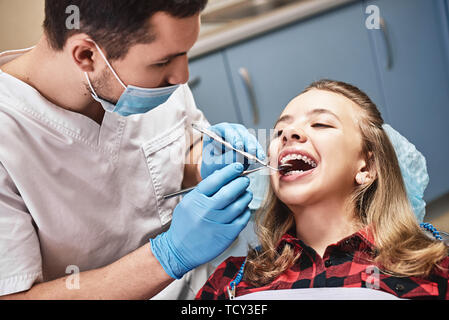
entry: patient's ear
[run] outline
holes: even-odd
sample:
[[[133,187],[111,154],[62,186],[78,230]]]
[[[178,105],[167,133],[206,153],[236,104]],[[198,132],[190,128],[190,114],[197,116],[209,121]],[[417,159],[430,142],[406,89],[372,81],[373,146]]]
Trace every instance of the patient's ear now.
[[[359,162],[358,166],[358,170],[355,177],[355,180],[357,184],[362,185],[370,184],[376,179],[377,175],[376,171],[375,160],[372,152],[368,152],[366,159],[361,159]]]

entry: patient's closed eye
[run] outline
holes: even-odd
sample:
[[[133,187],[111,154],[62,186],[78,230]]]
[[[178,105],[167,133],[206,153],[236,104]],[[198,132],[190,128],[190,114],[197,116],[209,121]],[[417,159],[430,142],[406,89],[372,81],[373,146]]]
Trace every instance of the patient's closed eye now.
[[[320,123],[316,123],[311,126],[313,127],[317,127],[328,128],[332,128],[332,126]]]

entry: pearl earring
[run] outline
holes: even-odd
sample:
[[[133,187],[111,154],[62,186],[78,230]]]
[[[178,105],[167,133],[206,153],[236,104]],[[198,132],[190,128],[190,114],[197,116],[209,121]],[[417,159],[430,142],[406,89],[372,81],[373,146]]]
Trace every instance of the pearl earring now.
[[[366,176],[362,174],[358,174],[356,178],[357,183],[359,183],[361,185],[365,184],[366,178]]]

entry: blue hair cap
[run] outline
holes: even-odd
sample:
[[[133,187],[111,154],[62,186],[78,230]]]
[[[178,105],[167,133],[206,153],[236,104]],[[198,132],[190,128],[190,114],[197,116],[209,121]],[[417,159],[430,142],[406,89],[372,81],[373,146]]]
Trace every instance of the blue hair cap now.
[[[389,125],[385,124],[383,128],[387,134],[395,150],[406,189],[408,198],[419,223],[423,222],[426,211],[426,204],[423,198],[425,189],[427,188],[429,181],[429,176],[427,172],[426,160],[424,156],[418,151],[414,145]],[[248,207],[252,210],[257,210],[261,205],[266,196],[267,187],[269,182],[268,175],[259,171],[249,175],[251,183],[249,189],[253,192],[254,196],[253,200]]]
[[[388,124],[384,124],[383,128],[387,134],[395,150],[407,192],[408,197],[417,219],[420,224],[424,220],[426,204],[423,198],[426,187],[427,188],[429,181],[429,176],[427,171],[426,158],[417,150],[415,146]]]

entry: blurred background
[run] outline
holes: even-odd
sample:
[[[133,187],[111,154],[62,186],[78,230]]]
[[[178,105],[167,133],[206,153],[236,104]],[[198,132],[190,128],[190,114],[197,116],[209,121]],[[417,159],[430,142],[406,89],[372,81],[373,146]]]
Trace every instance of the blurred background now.
[[[36,43],[42,34],[42,30],[41,26],[44,18],[44,0],[0,0],[0,51],[5,51],[5,50],[30,47]]]
[[[328,78],[349,82],[364,90],[378,106],[387,122],[412,142],[426,156],[430,182],[424,197],[427,203],[426,221],[433,223],[438,229],[449,231],[449,141],[449,0],[244,0],[211,0],[203,15],[203,26],[199,41],[190,53],[191,78],[189,82],[198,104],[212,123],[227,121],[241,123],[253,130],[270,128],[288,102],[314,80]],[[41,35],[44,15],[44,0],[0,0],[0,51],[29,47],[35,44]]]

